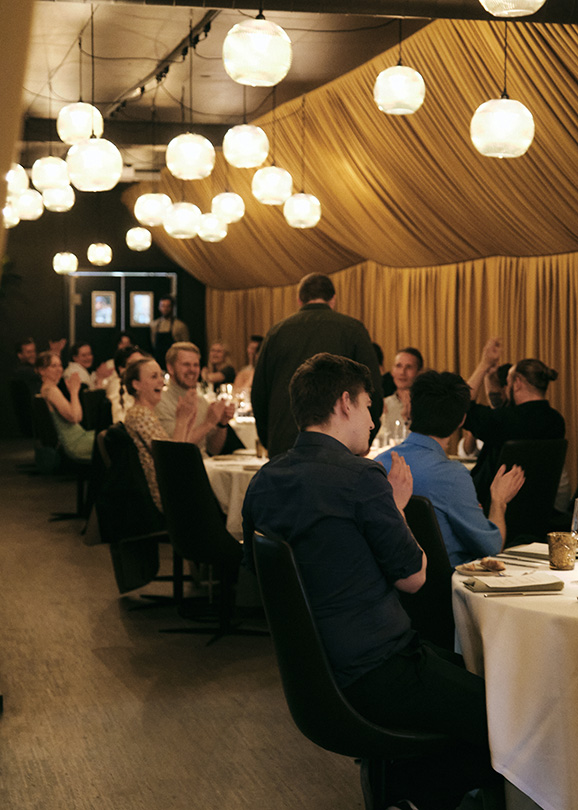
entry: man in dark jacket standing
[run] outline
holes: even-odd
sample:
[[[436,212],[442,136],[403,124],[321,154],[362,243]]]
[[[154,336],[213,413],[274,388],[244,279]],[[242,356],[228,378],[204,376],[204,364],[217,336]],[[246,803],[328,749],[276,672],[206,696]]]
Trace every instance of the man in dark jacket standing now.
[[[383,405],[380,370],[368,332],[360,321],[335,311],[335,288],[330,278],[322,274],[309,274],[302,279],[298,293],[300,310],[271,328],[262,345],[255,371],[252,389],[252,402],[259,438],[268,451],[270,458],[293,447],[298,431],[290,409],[289,394],[289,383],[296,369],[307,359],[320,352],[327,352],[346,357],[364,364],[370,369],[374,390],[372,397],[371,413],[374,425],[372,438],[379,428]]]

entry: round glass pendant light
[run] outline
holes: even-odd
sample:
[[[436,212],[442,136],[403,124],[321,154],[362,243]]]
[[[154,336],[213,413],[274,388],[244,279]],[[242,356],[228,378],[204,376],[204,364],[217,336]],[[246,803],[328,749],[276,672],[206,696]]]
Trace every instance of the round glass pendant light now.
[[[104,127],[103,118],[99,110],[93,105],[83,102],[79,102],[62,107],[58,114],[56,126],[59,137],[65,143],[72,145],[82,140],[90,139],[93,134],[97,139],[102,136]]]
[[[64,188],[70,184],[68,173],[68,168],[66,162],[60,158],[52,156],[48,156],[39,159],[34,162],[32,168],[32,182],[36,189],[42,192],[46,189],[51,188]]]
[[[317,225],[321,217],[321,205],[318,199],[314,195],[302,193],[298,193],[293,195],[286,200],[283,207],[283,213],[287,222],[291,227],[301,229],[313,227]]]
[[[166,150],[166,165],[170,172],[179,179],[188,180],[202,179],[210,175],[215,165],[215,150],[211,142],[202,135],[187,133],[175,137],[169,143]]]
[[[73,188],[69,185],[63,188],[47,188],[42,194],[44,205],[47,210],[54,212],[64,212],[69,210],[73,207],[75,200],[75,194]]]
[[[269,140],[264,130],[256,126],[243,124],[232,127],[225,134],[222,146],[224,157],[230,165],[239,168],[255,168],[261,165],[267,158],[269,151]]]
[[[162,193],[147,193],[139,196],[136,201],[134,207],[134,214],[140,224],[151,227],[162,225],[166,213],[172,204],[170,197]]]
[[[2,211],[2,216],[4,228],[8,229],[16,226],[20,222],[20,218],[17,212],[13,203],[9,200],[8,200]]]
[[[16,196],[29,187],[29,179],[26,170],[19,164],[13,163],[10,170],[6,173],[7,191],[8,195],[12,195]]]
[[[244,216],[245,210],[245,205],[241,196],[232,192],[224,192],[215,196],[212,201],[211,209],[212,213],[216,215],[227,224],[230,224],[238,221]]]
[[[257,18],[238,23],[228,32],[223,45],[223,61],[226,72],[235,81],[244,85],[255,86],[273,86],[279,83],[287,74],[291,66],[292,56],[291,40],[281,27],[262,18]]]
[[[415,112],[423,103],[425,96],[425,83],[420,73],[409,67],[399,65],[385,69],[379,74],[374,85],[374,99],[379,109],[385,113],[397,115],[406,115]]]
[[[58,252],[53,258],[53,268],[56,273],[65,275],[66,274],[70,274],[76,272],[78,265],[78,260],[75,254],[68,252]]]
[[[117,147],[108,140],[99,138],[92,138],[75,143],[69,150],[66,159],[71,184],[81,191],[107,191],[115,187],[120,179],[123,167],[123,162],[121,154]]]
[[[292,178],[289,172],[281,168],[275,166],[271,166],[260,169],[254,174],[252,182],[252,192],[258,201],[264,204],[271,205],[281,205],[292,195]]]
[[[42,214],[44,210],[44,206],[42,196],[39,192],[33,189],[27,189],[18,195],[14,200],[14,204],[16,212],[21,220],[37,220]]]
[[[126,245],[132,250],[138,252],[142,252],[150,248],[152,241],[152,235],[148,229],[140,227],[133,227],[126,232]]]
[[[532,113],[520,102],[506,98],[490,100],[480,105],[472,117],[470,129],[471,139],[476,149],[484,156],[502,158],[510,158],[522,156],[527,151],[533,140],[535,129]]]
[[[206,213],[201,216],[198,231],[198,235],[203,241],[210,242],[218,242],[225,238],[227,234],[227,224],[213,213]]]
[[[87,254],[88,259],[93,265],[102,266],[109,264],[112,258],[112,249],[107,243],[93,243],[88,247]]]
[[[481,5],[486,11],[494,16],[504,18],[513,18],[531,15],[537,12],[544,4],[546,0],[480,0]]]
[[[183,202],[172,204],[167,211],[163,220],[163,226],[166,232],[171,236],[175,238],[182,239],[194,238],[197,234],[201,218],[201,212],[197,205],[191,203]]]

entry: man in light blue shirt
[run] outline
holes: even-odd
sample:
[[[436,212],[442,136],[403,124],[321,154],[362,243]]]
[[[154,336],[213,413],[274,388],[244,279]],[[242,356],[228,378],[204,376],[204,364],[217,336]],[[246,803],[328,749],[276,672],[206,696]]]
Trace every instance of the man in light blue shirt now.
[[[427,497],[433,504],[452,567],[477,558],[497,554],[502,550],[506,537],[505,513],[507,505],[518,492],[524,481],[523,470],[516,465],[507,474],[504,465],[499,469],[491,485],[491,505],[487,519],[477,499],[472,477],[460,462],[450,460],[446,454],[450,437],[463,423],[470,404],[470,388],[461,376],[448,372],[426,371],[417,377],[411,388],[411,433],[395,450],[409,465],[413,478],[413,494]],[[391,451],[387,450],[375,458],[389,470],[391,463]]]

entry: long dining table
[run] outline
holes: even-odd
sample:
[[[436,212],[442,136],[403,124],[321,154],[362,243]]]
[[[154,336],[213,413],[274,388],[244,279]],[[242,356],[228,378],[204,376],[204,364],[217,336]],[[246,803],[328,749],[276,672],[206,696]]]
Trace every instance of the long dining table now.
[[[227,518],[226,523],[227,530],[237,539],[241,541],[243,536],[242,527],[242,507],[246,491],[252,478],[262,465],[267,462],[269,458],[259,458],[249,452],[238,452],[228,456],[215,456],[205,460],[205,468],[213,491],[221,507]]]
[[[465,577],[455,573],[453,579],[453,606],[459,640],[467,668],[485,678],[490,746],[494,768],[532,801],[528,802],[519,797],[508,803],[508,807],[538,807],[544,810],[578,810],[578,570],[549,572],[547,564],[534,561],[527,570],[552,573],[564,581],[564,590],[552,593],[527,596],[510,594],[489,598],[469,590],[464,585]],[[516,573],[522,572],[524,563],[519,564]]]

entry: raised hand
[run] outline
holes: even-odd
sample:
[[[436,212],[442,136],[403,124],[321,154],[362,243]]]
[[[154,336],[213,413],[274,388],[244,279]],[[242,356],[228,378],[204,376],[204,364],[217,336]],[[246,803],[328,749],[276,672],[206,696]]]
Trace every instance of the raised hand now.
[[[405,459],[401,457],[393,450],[391,454],[392,462],[391,468],[388,474],[388,480],[392,487],[394,500],[399,510],[403,511],[409,500],[413,491],[413,479],[410,468]]]

